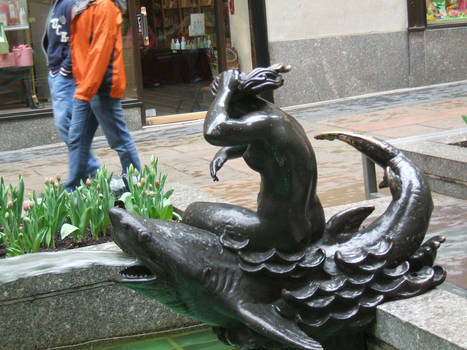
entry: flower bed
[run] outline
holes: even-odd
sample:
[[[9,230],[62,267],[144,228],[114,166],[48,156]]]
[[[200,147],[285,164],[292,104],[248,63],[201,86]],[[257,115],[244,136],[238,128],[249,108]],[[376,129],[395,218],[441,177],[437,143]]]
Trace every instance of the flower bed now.
[[[137,214],[145,217],[171,220],[173,216],[177,216],[169,199],[174,190],[164,191],[167,176],[157,173],[157,159],[151,157],[150,166],[145,165],[140,172],[130,166],[127,172],[127,186],[128,190],[116,199],[111,187],[112,174],[108,175],[105,167],[101,167],[93,179],[88,179],[69,194],[60,183],[60,177],[46,179],[44,192],[38,197],[35,192],[28,195],[28,199],[24,200],[24,183],[21,175],[17,186],[6,186],[0,177],[0,257],[20,255],[26,253],[37,252],[41,250],[56,249],[58,244],[62,247],[73,247],[87,245],[93,242],[104,242],[110,240],[108,209],[116,203]]]

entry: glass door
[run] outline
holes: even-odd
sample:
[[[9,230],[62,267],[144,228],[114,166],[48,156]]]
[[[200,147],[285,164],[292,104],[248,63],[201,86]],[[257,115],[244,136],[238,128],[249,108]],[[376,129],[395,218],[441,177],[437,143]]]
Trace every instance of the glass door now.
[[[138,0],[136,6],[138,43],[141,62],[144,110],[147,125],[198,119],[203,118],[213,98],[210,93],[210,84],[214,77],[225,68],[241,68],[242,60],[247,70],[251,67],[251,49],[248,0],[227,1],[223,0]]]

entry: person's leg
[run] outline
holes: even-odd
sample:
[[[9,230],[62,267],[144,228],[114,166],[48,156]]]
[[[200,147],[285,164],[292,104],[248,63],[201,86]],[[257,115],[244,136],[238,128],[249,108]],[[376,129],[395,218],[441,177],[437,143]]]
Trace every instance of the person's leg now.
[[[91,143],[98,126],[97,120],[91,110],[90,103],[85,101],[74,99],[72,117],[68,135],[69,141],[69,177],[66,183],[66,187],[67,191],[71,191],[79,185],[81,180],[85,180],[88,175],[94,175],[87,173],[87,165],[89,160]]]
[[[95,115],[111,148],[118,152],[122,168],[122,173],[125,174],[131,163],[136,169],[140,170],[141,168],[139,157],[134,143],[124,120],[123,112],[120,99],[110,97],[105,95],[97,94],[91,101],[91,108]]]
[[[64,77],[58,73],[55,77],[49,75],[48,79],[52,101],[54,121],[57,132],[62,140],[66,143],[67,147],[69,148],[68,134],[71,120],[73,105],[73,97],[76,87],[74,79],[70,77]],[[95,157],[91,151],[86,171],[86,174],[95,175],[100,165],[96,157]]]
[[[54,77],[48,75],[48,80],[52,102],[54,122],[59,137],[68,145],[68,133],[71,117],[71,107],[72,105],[70,101],[72,99],[74,88],[74,80],[65,78],[58,74]],[[72,85],[67,86],[69,81]]]

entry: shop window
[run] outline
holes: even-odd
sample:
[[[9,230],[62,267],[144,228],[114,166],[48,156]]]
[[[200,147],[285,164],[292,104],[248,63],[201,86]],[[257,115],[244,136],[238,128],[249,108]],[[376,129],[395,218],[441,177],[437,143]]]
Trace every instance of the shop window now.
[[[213,0],[155,0],[141,2],[147,14],[147,37],[144,46],[142,36],[143,28],[142,15],[138,14],[140,48],[142,61],[143,85],[146,88],[158,87],[160,85],[173,85],[179,83],[187,83],[211,79],[211,72],[216,64],[216,60],[211,57],[214,53],[212,49],[216,47],[216,25]],[[139,6],[136,11],[142,11]]]
[[[42,49],[42,40],[46,20],[52,1],[34,0],[0,0],[0,114],[12,114],[20,112],[31,112],[41,109],[51,108],[50,94],[47,80],[48,72],[45,54]],[[124,46],[125,67],[127,75],[127,88],[125,97],[130,99],[137,98],[136,85],[134,52],[132,42],[127,42]],[[127,33],[129,26],[128,13],[124,14],[123,33]]]
[[[426,1],[426,17],[428,25],[437,24],[445,24],[447,25],[461,23],[467,23],[467,0],[444,0],[440,1]]]

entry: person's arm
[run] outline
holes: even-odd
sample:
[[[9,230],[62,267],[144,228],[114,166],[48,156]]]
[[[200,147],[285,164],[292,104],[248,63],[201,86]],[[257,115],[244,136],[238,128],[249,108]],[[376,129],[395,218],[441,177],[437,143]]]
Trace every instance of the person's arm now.
[[[90,101],[97,92],[101,84],[107,69],[109,65],[111,56],[118,31],[118,27],[121,23],[122,19],[119,11],[111,1],[105,1],[98,5],[93,14],[94,15],[92,33],[92,40],[89,47],[89,51],[87,63],[87,69],[85,75],[78,86],[75,94],[75,98],[86,101]],[[79,33],[74,34],[79,36]]]
[[[70,28],[72,17],[72,12],[74,4],[74,0],[68,0],[65,5],[66,22],[66,26],[65,30],[68,36],[67,49],[66,57],[64,59],[61,64],[59,73],[64,76],[67,77],[71,77],[72,75],[71,51],[69,40],[70,38]]]
[[[66,77],[72,77],[71,55],[71,50],[69,46],[68,46],[67,50],[67,54],[60,67],[59,74]]]

